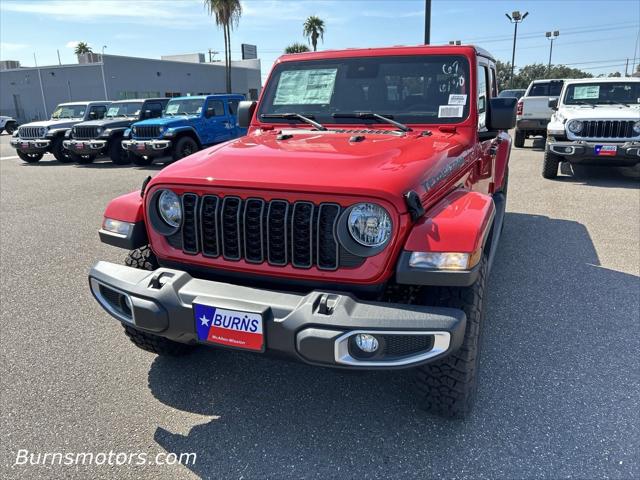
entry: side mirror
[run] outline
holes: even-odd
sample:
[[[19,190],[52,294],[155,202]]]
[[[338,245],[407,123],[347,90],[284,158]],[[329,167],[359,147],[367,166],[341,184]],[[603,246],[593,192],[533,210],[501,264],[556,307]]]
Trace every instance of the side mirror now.
[[[210,118],[214,116],[215,116],[215,107],[208,107],[205,112],[205,118]]]
[[[97,113],[95,111],[91,111],[90,113],[89,111],[89,119],[97,119]]]
[[[516,108],[518,100],[514,97],[504,97],[502,98],[491,98],[489,101],[489,107],[487,125],[487,129],[491,131],[508,130],[515,127],[516,123]]]
[[[557,110],[558,106],[558,98],[549,98],[548,101],[548,106],[553,110]]]
[[[238,124],[241,128],[248,128],[257,106],[257,101],[241,101],[238,106],[238,110],[237,114]]]

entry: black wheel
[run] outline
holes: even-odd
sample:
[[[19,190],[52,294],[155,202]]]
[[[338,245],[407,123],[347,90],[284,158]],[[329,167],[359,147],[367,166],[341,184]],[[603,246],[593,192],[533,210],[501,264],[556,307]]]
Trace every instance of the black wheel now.
[[[197,142],[190,137],[181,137],[176,143],[173,150],[172,156],[174,161],[176,161],[186,157],[198,151],[198,146]]]
[[[146,166],[151,165],[153,161],[153,157],[149,156],[141,156],[134,153],[130,153],[130,157],[133,163],[134,164],[138,166]]]
[[[523,131],[516,129],[515,132],[515,138],[514,142],[515,146],[519,148],[523,148],[524,146],[526,136],[524,131]]]
[[[56,160],[62,163],[70,163],[74,161],[72,153],[63,146],[63,137],[58,137],[53,140],[51,146],[51,151],[54,156]]]
[[[180,356],[190,353],[195,347],[177,342],[139,330],[132,326],[127,325],[123,325],[127,336],[134,345],[143,350],[148,351],[163,356]],[[134,250],[129,253],[125,259],[125,265],[135,268],[146,270],[154,270],[159,267],[157,260],[155,256],[148,245]]]
[[[555,179],[558,173],[558,169],[561,159],[561,157],[553,153],[546,147],[544,156],[542,172],[542,176],[547,179]]]
[[[131,163],[131,159],[129,155],[129,151],[122,148],[121,143],[122,138],[115,138],[110,141],[108,147],[108,155],[114,164],[119,165],[123,165]]]
[[[460,308],[466,313],[467,321],[464,339],[459,350],[440,360],[415,368],[416,380],[420,406],[427,411],[448,417],[463,418],[470,413],[475,399],[477,388],[477,377],[479,361],[480,338],[484,308],[487,273],[487,259],[483,257],[478,278],[471,287],[438,287],[427,290],[426,302],[432,305]]]
[[[5,125],[4,130],[10,135],[12,135],[13,134],[17,127],[16,123],[14,122],[9,122]]]
[[[36,163],[40,161],[43,157],[43,153],[28,153],[22,152],[18,150],[17,153],[20,159],[28,163]]]

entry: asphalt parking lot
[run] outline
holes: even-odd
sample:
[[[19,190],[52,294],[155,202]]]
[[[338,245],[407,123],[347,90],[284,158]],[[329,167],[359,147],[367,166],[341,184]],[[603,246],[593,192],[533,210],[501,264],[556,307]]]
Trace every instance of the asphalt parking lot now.
[[[629,172],[593,171],[580,178],[563,177],[553,182],[540,177],[542,152],[531,148],[514,149],[511,159],[508,210],[503,236],[490,280],[478,402],[472,418],[455,422],[424,414],[413,406],[407,373],[343,373],[246,354],[202,349],[183,359],[158,358],[134,347],[124,336],[121,326],[100,309],[89,293],[86,274],[96,260],[123,261],[123,251],[100,244],[97,233],[105,205],[113,197],[138,188],[146,176],[156,174],[160,167],[116,167],[105,161],[86,166],[59,164],[49,154],[37,165],[22,164],[3,134],[0,140],[1,307],[0,348],[2,478],[70,477],[167,478],[490,478],[640,478],[640,365],[640,181]],[[35,452],[197,452],[197,462],[189,466],[54,467],[13,466],[19,449]]]

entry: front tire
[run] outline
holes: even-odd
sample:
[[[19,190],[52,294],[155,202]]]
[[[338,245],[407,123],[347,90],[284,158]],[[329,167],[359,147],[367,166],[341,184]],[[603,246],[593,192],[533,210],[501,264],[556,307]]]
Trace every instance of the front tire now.
[[[25,162],[28,163],[36,163],[40,161],[43,157],[43,153],[28,153],[22,152],[18,150],[17,153],[19,158]]]
[[[173,341],[166,338],[151,334],[137,329],[132,326],[123,324],[126,335],[134,345],[143,350],[162,356],[181,356],[190,353],[194,348],[193,346]],[[125,265],[135,268],[152,271],[160,267],[157,260],[149,245],[133,250],[129,253],[125,259]]]
[[[515,138],[514,142],[515,146],[519,148],[523,148],[524,146],[526,136],[524,131],[523,131],[516,129],[515,134]]]
[[[542,172],[542,176],[547,179],[556,179],[560,162],[560,157],[550,151],[548,147],[545,150]]]
[[[17,128],[15,122],[9,122],[5,125],[4,130],[10,135],[12,135],[16,129]]]
[[[122,138],[116,138],[109,141],[108,151],[108,155],[112,162],[117,165],[125,165],[131,163],[131,159],[128,151],[122,148],[121,143]]]
[[[176,143],[174,147],[172,155],[173,161],[176,161],[186,157],[198,151],[198,146],[197,142],[190,137],[186,136],[179,139]]]
[[[63,137],[57,137],[52,141],[51,150],[52,153],[58,162],[63,163],[70,163],[74,161],[72,153],[68,150],[64,148],[63,143]]]
[[[440,360],[415,368],[415,374],[420,406],[427,411],[451,418],[464,418],[471,412],[477,392],[477,377],[479,362],[480,338],[482,322],[484,315],[485,291],[488,270],[487,257],[483,256],[478,278],[471,287],[436,287],[427,292],[427,302],[431,305],[443,306],[462,309],[466,313],[467,321],[463,343],[457,351]]]

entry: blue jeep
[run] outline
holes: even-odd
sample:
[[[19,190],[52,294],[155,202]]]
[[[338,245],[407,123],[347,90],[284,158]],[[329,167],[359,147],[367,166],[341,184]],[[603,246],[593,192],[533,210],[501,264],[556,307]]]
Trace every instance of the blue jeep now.
[[[174,161],[185,157],[207,146],[229,140],[246,134],[246,129],[238,127],[237,110],[239,102],[245,99],[244,95],[239,94],[180,97],[174,98],[169,101],[161,118],[150,119],[134,123],[122,142],[122,147],[130,152],[132,161],[137,165],[150,165],[156,157],[171,155]]]

